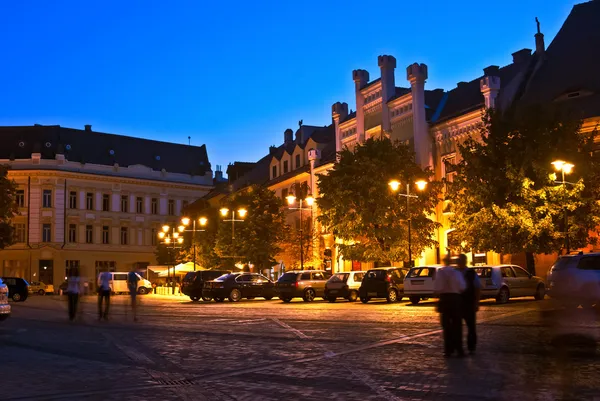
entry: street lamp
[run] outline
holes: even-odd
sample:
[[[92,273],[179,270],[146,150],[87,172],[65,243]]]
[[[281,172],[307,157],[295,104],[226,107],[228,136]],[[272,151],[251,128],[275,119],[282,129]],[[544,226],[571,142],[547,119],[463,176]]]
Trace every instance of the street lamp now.
[[[298,199],[298,207],[289,207],[290,210],[300,210],[300,267],[302,271],[303,269],[304,256],[303,251],[303,210],[312,210],[312,206],[314,203],[314,198],[309,194],[306,198],[302,199],[302,198]],[[289,206],[293,206],[297,199],[292,193],[286,197]],[[303,204],[304,203],[309,206],[304,208]]]
[[[163,225],[162,230],[158,234],[158,238],[161,240],[160,243],[165,245],[165,246],[169,251],[169,256],[171,256],[173,250],[180,248],[184,241],[184,238],[180,235],[186,228],[182,225],[175,227],[176,226]],[[167,283],[170,278],[170,269],[167,263]],[[172,288],[172,292],[174,295],[174,285]]]
[[[565,181],[565,174],[571,173],[575,165],[561,160],[557,160],[551,163],[554,166],[555,170],[560,171],[562,179],[561,181],[553,181],[556,183],[562,185],[563,189],[563,196],[567,195],[566,194],[566,184],[574,185],[575,184]],[[564,198],[563,200],[564,227],[565,231],[565,244],[566,254],[570,254],[570,244],[568,224],[568,218],[567,209],[564,203]]]
[[[192,232],[193,259],[194,271],[196,271],[196,245],[195,243],[196,231],[206,231],[203,229],[196,230],[196,219],[191,219],[187,217],[184,217],[180,220],[185,227],[189,226],[190,222],[192,223],[192,230],[184,229],[185,232]],[[202,227],[206,226],[208,220],[205,216],[198,219],[198,221],[200,226]]]
[[[234,258],[236,257],[235,252],[235,222],[243,222],[244,217],[247,215],[247,210],[243,208],[240,208],[236,210],[231,210],[225,207],[220,209],[220,213],[222,217],[232,216],[228,219],[223,219],[224,222],[231,222],[232,228],[232,251],[233,255],[230,257]],[[237,216],[240,218],[236,218],[236,213],[237,211]]]
[[[398,195],[406,197],[406,209],[408,224],[408,249],[409,267],[412,267],[412,259],[411,236],[411,229],[410,204],[410,198],[418,198],[418,196],[410,194],[410,185],[407,181],[406,188],[406,194],[399,193]],[[401,183],[396,180],[391,180],[388,184],[393,192],[400,190]],[[427,181],[423,180],[418,180],[414,183],[416,186],[418,191],[422,191],[427,187]]]

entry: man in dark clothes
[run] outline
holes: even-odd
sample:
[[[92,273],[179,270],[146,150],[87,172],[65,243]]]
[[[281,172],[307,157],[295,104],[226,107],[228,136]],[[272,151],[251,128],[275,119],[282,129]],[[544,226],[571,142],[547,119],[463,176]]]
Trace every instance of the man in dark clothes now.
[[[480,280],[474,269],[469,269],[467,266],[467,258],[465,254],[461,254],[458,258],[458,269],[463,273],[466,284],[466,289],[462,294],[462,317],[464,320],[468,330],[467,341],[468,353],[473,354],[476,349],[477,340],[476,327],[476,313],[479,309],[479,303],[481,292],[481,285]]]

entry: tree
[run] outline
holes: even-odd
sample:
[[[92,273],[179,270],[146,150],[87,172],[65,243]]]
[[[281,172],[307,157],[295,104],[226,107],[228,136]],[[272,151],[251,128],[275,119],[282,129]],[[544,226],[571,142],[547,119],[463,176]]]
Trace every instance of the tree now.
[[[559,250],[565,242],[564,212],[569,214],[568,233],[573,248],[584,246],[595,240],[589,237],[589,232],[598,226],[600,209],[596,201],[600,193],[600,158],[594,151],[594,139],[596,132],[589,134],[581,133],[581,120],[572,118],[554,107],[535,106],[518,112],[502,112],[489,109],[484,115],[479,131],[480,138],[470,138],[458,147],[462,160],[454,167],[457,173],[447,195],[455,210],[451,220],[464,247],[480,251],[493,251],[501,254],[530,253],[549,253]],[[565,177],[566,181],[573,181],[574,185],[561,185],[554,182],[563,178],[553,173],[551,162],[557,159],[565,160],[575,165],[574,173]]]
[[[281,251],[280,244],[284,236],[285,222],[283,204],[280,198],[272,191],[267,188],[254,185],[234,194],[224,201],[223,205],[231,210],[237,210],[242,207],[248,210],[243,222],[235,222],[235,240],[232,242],[232,226],[231,222],[221,221],[218,232],[215,250],[218,256],[229,261],[230,267],[234,262],[251,263],[258,269],[270,268],[276,263],[274,257]],[[225,220],[231,219],[230,214]],[[240,217],[236,213],[236,218]]]
[[[338,247],[346,260],[386,262],[408,260],[408,219],[410,219],[412,228],[411,242],[413,255],[418,255],[426,249],[437,244],[433,237],[434,229],[440,225],[430,218],[436,207],[442,184],[431,180],[423,192],[416,192],[413,184],[418,180],[423,179],[430,180],[433,174],[430,170],[424,170],[415,163],[413,150],[407,145],[397,142],[393,143],[388,138],[376,139],[371,138],[353,150],[345,149],[340,152],[339,161],[328,173],[318,176],[320,193],[318,204],[321,214],[318,220],[338,238],[345,242]],[[410,198],[410,206],[407,210],[407,199],[391,191],[388,183],[394,179],[402,182],[401,193],[405,193],[406,182],[411,184],[411,194],[417,194],[418,198]]]
[[[16,184],[7,177],[8,171],[8,166],[0,166],[0,250],[14,243],[14,229],[11,222],[14,216],[18,213],[18,209],[16,201]]]

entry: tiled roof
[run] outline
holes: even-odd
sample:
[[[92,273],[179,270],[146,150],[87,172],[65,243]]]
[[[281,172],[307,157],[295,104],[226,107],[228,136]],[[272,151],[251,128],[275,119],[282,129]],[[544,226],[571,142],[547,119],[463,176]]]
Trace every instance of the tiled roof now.
[[[411,92],[411,88],[401,87],[395,87],[395,92],[394,96],[392,96],[388,102],[405,95]]]
[[[348,114],[348,116],[340,121],[340,124],[355,118],[356,116],[356,111],[352,111],[352,112]]]
[[[205,146],[192,146],[151,140],[85,130],[74,129],[57,126],[37,126],[10,126],[0,127],[0,159],[30,159],[33,153],[41,153],[42,159],[55,159],[56,154],[64,154],[67,160],[78,162],[103,165],[113,165],[117,162],[121,168],[135,165],[142,165],[158,171],[164,169],[168,172],[197,175],[203,175],[211,169]]]

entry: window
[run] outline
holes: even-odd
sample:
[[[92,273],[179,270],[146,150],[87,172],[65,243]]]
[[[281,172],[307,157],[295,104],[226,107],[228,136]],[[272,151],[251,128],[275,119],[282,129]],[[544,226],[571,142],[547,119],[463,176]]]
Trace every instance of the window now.
[[[75,243],[77,238],[77,235],[76,224],[70,224],[68,230],[68,242],[73,243]],[[46,242],[48,241],[43,241]]]
[[[45,208],[51,208],[52,206],[52,190],[46,189],[43,190],[42,202],[42,206]]]
[[[93,243],[93,226],[91,225],[86,225],[86,243],[90,244]]]
[[[580,259],[577,265],[577,269],[588,270],[600,270],[600,257],[596,256],[585,256]],[[569,261],[571,259],[567,257],[565,258],[560,258],[557,264],[561,262]],[[556,264],[553,270],[560,270],[560,268],[556,268]]]
[[[509,267],[502,267],[501,269],[502,277],[514,278],[515,276],[513,270]]]
[[[277,177],[277,166],[272,166],[272,178],[273,178]]]
[[[103,194],[102,197],[102,210],[105,211],[110,211],[110,195],[108,194]]]
[[[286,201],[286,197],[287,197],[289,192],[287,188],[283,188],[285,189],[282,189],[282,198],[285,202]]]
[[[127,279],[127,273],[116,273],[114,274],[113,275],[113,280],[116,281],[126,281]]]
[[[143,213],[143,198],[141,197],[137,197],[136,200],[136,213],[141,214]]]
[[[156,198],[152,198],[151,201],[151,214],[155,214],[154,215],[158,214],[158,199]]]
[[[318,272],[314,272],[316,273],[313,273],[313,280],[323,280],[325,279],[322,273]]]
[[[121,198],[121,212],[128,212],[128,196],[126,195],[122,195]]]
[[[174,215],[175,213],[175,201],[171,199],[169,200],[168,201],[168,215]]]
[[[102,243],[105,244],[109,244],[110,236],[109,226],[103,226],[102,229]]]
[[[298,153],[295,157],[295,165],[296,169],[299,168],[300,168],[300,156]]]
[[[283,174],[287,173],[288,171],[288,162],[287,160],[283,162]]]
[[[77,207],[77,192],[75,191],[70,191],[69,194],[69,208],[72,209],[76,209]]]
[[[101,271],[105,271],[114,272],[116,269],[116,262],[114,261],[96,261],[95,264],[96,274],[96,278]]]
[[[94,208],[94,194],[89,192],[87,193],[86,194],[86,209],[89,210],[93,210]]]
[[[304,273],[302,273],[300,279],[301,280],[310,280],[311,278],[311,274],[308,272]]]
[[[513,269],[515,273],[517,278],[529,278],[529,273],[520,267],[516,266],[513,266]]]
[[[51,224],[43,224],[42,229],[42,241],[45,242],[51,242]]]
[[[15,200],[17,208],[18,207],[24,207],[25,199],[24,190],[17,190],[15,196]]]
[[[156,242],[157,232],[155,228],[152,228],[151,231],[151,245],[154,246],[156,245]]]
[[[182,210],[183,210],[188,206],[189,202],[187,200],[183,200],[182,203]]]
[[[454,154],[450,155],[449,155],[442,158],[442,175],[446,182],[452,182],[453,178],[456,174],[455,169],[456,160],[456,156]]]
[[[354,281],[357,282],[362,282],[364,275],[364,273],[355,273],[354,276]]]
[[[23,223],[19,223],[15,224],[15,242],[19,243],[23,243],[26,242],[26,225]]]
[[[252,276],[249,274],[242,274],[235,279],[236,282],[239,282],[248,283],[252,281]]]
[[[121,227],[120,233],[120,237],[121,245],[127,245],[128,243],[128,228],[126,227]]]

